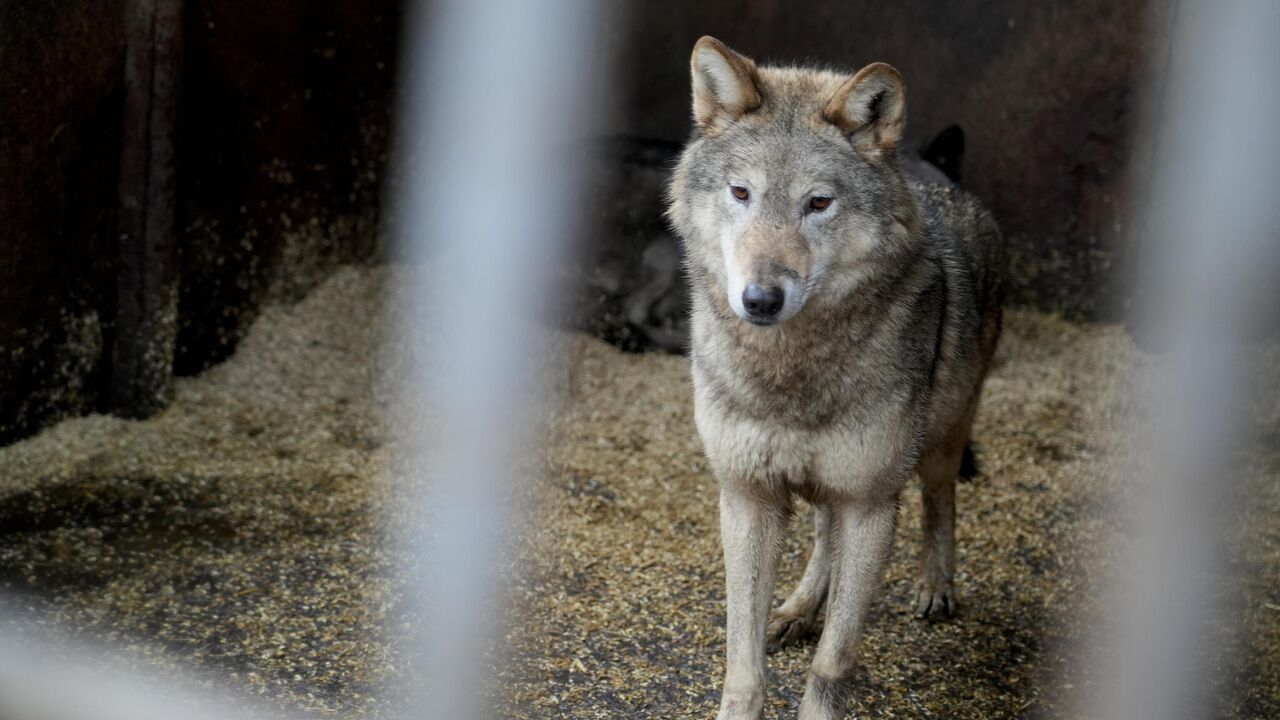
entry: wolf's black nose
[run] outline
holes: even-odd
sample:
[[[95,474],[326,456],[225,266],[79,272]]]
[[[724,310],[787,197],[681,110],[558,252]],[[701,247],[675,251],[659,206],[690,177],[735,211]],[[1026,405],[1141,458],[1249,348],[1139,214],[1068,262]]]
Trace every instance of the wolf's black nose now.
[[[780,287],[751,284],[745,288],[743,295],[743,305],[748,314],[757,318],[770,318],[777,315],[782,309],[784,304],[784,292]]]

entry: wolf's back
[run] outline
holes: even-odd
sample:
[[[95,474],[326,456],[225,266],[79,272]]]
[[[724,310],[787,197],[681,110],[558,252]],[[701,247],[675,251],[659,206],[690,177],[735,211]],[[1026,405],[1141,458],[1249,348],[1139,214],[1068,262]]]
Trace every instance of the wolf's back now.
[[[925,218],[936,217],[957,245],[972,277],[978,308],[998,307],[1002,301],[1002,279],[1004,272],[1005,254],[1003,240],[995,219],[976,197],[956,186],[913,181],[910,186],[920,200]]]

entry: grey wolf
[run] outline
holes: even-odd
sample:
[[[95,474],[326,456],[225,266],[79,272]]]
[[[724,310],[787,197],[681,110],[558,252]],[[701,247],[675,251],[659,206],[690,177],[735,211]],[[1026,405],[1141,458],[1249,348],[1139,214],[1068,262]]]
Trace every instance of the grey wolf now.
[[[955,609],[954,493],[979,396],[1000,330],[1001,239],[995,221],[973,198],[957,188],[926,185],[909,179],[898,153],[906,116],[905,87],[898,71],[879,62],[851,74],[809,68],[760,66],[711,37],[697,41],[691,59],[694,133],[681,155],[669,189],[668,217],[683,242],[691,298],[692,360],[696,425],[718,485],[727,592],[727,661],[719,719],[759,718],[764,702],[766,642],[790,642],[810,631],[825,600],[827,610],[799,713],[802,720],[843,717],[861,631],[891,546],[900,495],[913,473],[921,478],[924,534],[914,609],[922,616],[948,615]],[[816,539],[803,579],[781,606],[771,612],[777,547],[797,495],[815,507]]]

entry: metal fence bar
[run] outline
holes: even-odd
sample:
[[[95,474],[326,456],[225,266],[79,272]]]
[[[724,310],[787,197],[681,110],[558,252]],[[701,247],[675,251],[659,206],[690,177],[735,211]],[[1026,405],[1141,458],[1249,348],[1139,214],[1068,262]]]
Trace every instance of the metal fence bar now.
[[[418,602],[413,610],[415,686],[405,716],[462,720],[487,714],[481,697],[488,651],[499,623],[502,588],[497,568],[516,512],[507,505],[521,468],[520,457],[528,426],[536,423],[538,378],[535,347],[546,332],[537,324],[553,299],[547,282],[572,233],[575,191],[594,70],[592,47],[599,4],[569,0],[443,0],[420,9],[408,37],[429,39],[414,49],[406,65],[411,84],[407,115],[402,116],[401,145],[418,153],[397,205],[401,253],[425,264],[423,278],[413,286],[412,307],[399,326],[416,362],[403,395],[426,412],[419,425],[429,434],[412,464],[426,481],[419,502],[423,521],[415,555],[423,561],[414,581]]]
[[[148,673],[107,658],[102,650],[74,643],[58,643],[56,647],[24,634],[11,633],[5,625],[0,626],[5,632],[0,648],[0,718],[7,720],[193,720],[251,720],[269,715],[254,712],[255,702],[241,699],[237,703],[215,691],[202,689],[190,679]],[[293,714],[276,711],[268,716],[278,720]],[[10,622],[14,613],[8,612],[4,618]]]
[[[1275,325],[1280,256],[1280,220],[1275,189],[1280,182],[1280,87],[1273,76],[1280,65],[1280,4],[1259,0],[1185,0],[1177,5],[1165,105],[1150,113],[1158,145],[1139,227],[1143,229],[1138,321],[1142,332],[1167,344],[1168,351],[1154,360],[1156,375],[1139,381],[1149,392],[1136,405],[1151,408],[1149,425],[1134,450],[1139,481],[1131,512],[1134,542],[1115,589],[1117,632],[1104,657],[1103,687],[1097,697],[1082,702],[1091,717],[1132,720],[1217,717],[1214,689],[1225,663],[1217,651],[1235,610],[1223,599],[1231,531],[1240,523],[1244,473],[1235,453],[1248,436],[1246,413],[1250,379],[1245,369],[1251,340]]]

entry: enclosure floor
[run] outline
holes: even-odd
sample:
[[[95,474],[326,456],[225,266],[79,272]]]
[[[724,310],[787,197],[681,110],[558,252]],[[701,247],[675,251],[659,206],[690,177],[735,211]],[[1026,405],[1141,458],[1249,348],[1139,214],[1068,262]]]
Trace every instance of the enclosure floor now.
[[[863,639],[850,717],[953,718],[1077,717],[1060,687],[1084,691],[1099,678],[1069,663],[1075,644],[1101,634],[1087,614],[1098,607],[1099,586],[1116,561],[1116,534],[1125,531],[1112,505],[1128,409],[1124,389],[1130,363],[1144,361],[1120,327],[1073,324],[1042,313],[1011,311],[975,428],[981,476],[957,487],[959,617],[943,622],[923,622],[911,614],[920,521],[918,485],[913,481],[903,496],[893,556]],[[713,718],[724,670],[724,598],[716,490],[693,426],[688,362],[678,356],[625,354],[585,336],[573,340],[567,398],[551,453],[551,475],[535,513],[542,525],[527,554],[530,577],[516,588],[517,616],[509,635],[517,659],[505,669],[506,716],[524,718]],[[1237,686],[1236,699],[1224,717],[1280,718],[1280,415],[1276,409],[1275,353],[1257,394],[1264,446],[1251,458],[1253,499],[1232,566],[1241,579],[1220,593],[1247,620],[1235,661],[1227,648],[1215,647],[1213,660]],[[766,718],[795,718],[815,638],[770,656]],[[806,509],[798,514],[784,547],[777,603],[800,577],[809,549],[811,519]]]
[[[297,305],[267,308],[231,360],[194,378],[178,380],[173,407],[149,421],[132,422],[99,416],[70,420],[0,452],[0,584],[23,599],[29,624],[58,641],[76,638],[112,644],[115,653],[146,665],[230,678],[233,688],[315,716],[387,717],[387,702],[375,701],[402,666],[382,627],[402,595],[389,573],[403,559],[387,523],[403,504],[386,414],[392,394],[377,381],[379,349],[389,274],[385,269],[346,268]],[[530,532],[516,552],[510,619],[493,693],[503,718],[708,718],[714,716],[723,666],[723,586],[715,490],[692,425],[687,360],[674,356],[625,354],[586,336],[564,336],[563,393],[548,443],[535,453]],[[1069,714],[1060,686],[1086,687],[1097,679],[1068,662],[1074,642],[1101,634],[1088,619],[1124,528],[1110,504],[1122,435],[1124,377],[1137,354],[1116,327],[1075,325],[1039,313],[1011,312],[975,431],[981,475],[958,490],[960,616],[947,622],[922,622],[908,612],[920,513],[914,485],[904,496],[894,554],[863,640],[851,708],[858,717],[995,718]],[[1233,564],[1240,580],[1222,591],[1246,621],[1233,649],[1215,656],[1239,691],[1226,717],[1280,718],[1280,459],[1275,407],[1268,405],[1262,449],[1250,457],[1253,493]],[[813,645],[813,639],[770,656],[769,718],[793,718]],[[808,515],[801,513],[785,546],[780,596],[798,576],[807,551]]]

